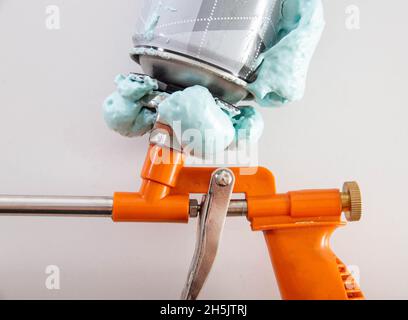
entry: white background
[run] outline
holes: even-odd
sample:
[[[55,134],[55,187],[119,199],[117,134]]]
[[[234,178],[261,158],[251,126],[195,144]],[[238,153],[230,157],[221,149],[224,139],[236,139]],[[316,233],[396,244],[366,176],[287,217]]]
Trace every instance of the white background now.
[[[337,231],[332,241],[334,250],[347,264],[359,266],[361,274],[361,285],[368,298],[408,298],[408,232],[406,182],[408,175],[407,83],[408,49],[406,40],[408,3],[403,0],[380,1],[376,0],[325,0],[327,28],[312,64],[305,99],[282,109],[262,109],[266,124],[259,155],[261,165],[269,167],[275,174],[279,192],[307,188],[325,188],[340,187],[344,181],[354,179],[360,182],[364,197],[364,219]],[[128,56],[140,0],[61,0],[47,1],[0,0],[0,194],[111,195],[115,191],[135,191],[139,185],[139,174],[146,150],[147,138],[124,139],[105,128],[101,112],[102,101],[114,89],[113,80],[116,74],[140,71]],[[90,220],[18,218],[0,218],[0,299],[35,298],[58,299],[72,298],[177,299],[183,286],[194,248],[195,224],[182,225],[114,224],[108,220]],[[252,232],[246,220],[228,220],[220,253],[201,298],[279,299],[279,295],[262,234]],[[61,8],[61,31],[48,31],[45,26],[45,7],[52,3]],[[58,265],[61,270],[61,291],[50,291],[45,288],[46,265]],[[361,29],[352,31],[345,28],[346,6],[356,4],[361,9]]]

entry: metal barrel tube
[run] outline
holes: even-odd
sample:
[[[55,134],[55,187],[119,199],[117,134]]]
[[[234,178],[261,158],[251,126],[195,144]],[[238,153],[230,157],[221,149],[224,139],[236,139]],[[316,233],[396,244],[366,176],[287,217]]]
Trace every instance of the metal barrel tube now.
[[[113,197],[87,197],[53,196],[20,196],[0,195],[0,216],[31,216],[72,217],[102,217],[109,218],[112,216],[113,204]],[[247,202],[244,200],[231,200],[228,211],[228,216],[233,217],[246,216],[247,212]],[[199,201],[193,200],[190,203],[190,216],[193,218],[198,216],[200,209]]]
[[[229,205],[228,212],[228,216],[231,217],[243,217],[247,216],[248,212],[248,205],[246,200],[231,200]]]
[[[247,215],[248,211],[248,205],[246,200],[231,200],[229,206],[227,216],[230,217],[244,217]],[[201,209],[201,206],[197,200],[190,200],[190,218],[194,218],[198,217]]]
[[[5,216],[61,216],[84,217],[111,217],[112,213],[113,201],[112,197],[80,197],[58,196],[7,196],[0,196],[0,215]]]

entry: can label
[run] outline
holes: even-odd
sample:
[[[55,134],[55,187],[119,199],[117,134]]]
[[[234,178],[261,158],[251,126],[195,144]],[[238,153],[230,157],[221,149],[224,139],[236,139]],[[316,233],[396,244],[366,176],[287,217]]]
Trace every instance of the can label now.
[[[277,37],[277,26],[279,21],[281,0],[210,0],[196,1],[186,0],[156,1],[144,1],[140,19],[134,41],[135,47],[153,47],[181,54],[217,66],[242,79],[248,81],[257,69],[256,61],[260,54],[275,44]]]

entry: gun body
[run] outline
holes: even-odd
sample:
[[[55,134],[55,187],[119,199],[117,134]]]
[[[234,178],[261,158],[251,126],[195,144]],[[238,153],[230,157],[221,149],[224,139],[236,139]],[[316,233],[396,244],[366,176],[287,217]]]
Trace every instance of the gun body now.
[[[330,236],[337,227],[345,224],[341,220],[341,215],[344,208],[342,193],[338,190],[312,190],[292,192],[285,194],[276,194],[274,177],[270,171],[264,168],[257,168],[248,176],[248,168],[231,168],[235,175],[236,181],[233,193],[246,194],[246,200],[242,201],[240,209],[230,203],[230,211],[239,212],[247,217],[254,231],[263,231],[281,293],[282,299],[352,299],[363,299],[364,297],[356,282],[345,266],[330,249]],[[143,184],[139,193],[115,193],[113,205],[113,220],[125,222],[178,222],[187,223],[191,214],[189,194],[206,194],[214,168],[195,168],[183,166],[184,156],[177,151],[153,145],[151,145],[142,173]]]
[[[281,294],[283,299],[340,299],[349,300],[364,299],[363,294],[352,276],[345,266],[330,249],[330,237],[336,228],[345,224],[341,219],[342,211],[350,212],[350,196],[336,189],[322,190],[308,190],[277,194],[275,188],[275,179],[271,172],[264,168],[235,168],[227,169],[184,167],[185,154],[169,147],[151,144],[142,172],[142,184],[139,192],[131,193],[117,193],[113,197],[36,197],[0,196],[0,215],[12,216],[17,215],[91,217],[110,217],[116,222],[143,222],[188,223],[191,217],[199,217],[199,238],[186,288],[183,293],[183,298],[196,299],[214,262],[224,222],[227,216],[243,216],[249,220],[253,231],[264,232],[267,245]],[[230,173],[234,177],[227,196],[223,196],[222,184],[215,190],[207,187],[214,184],[214,172]],[[195,200],[190,199],[191,194],[206,194],[201,205]],[[232,193],[245,194],[245,200],[230,200]],[[221,182],[228,183],[225,176]]]

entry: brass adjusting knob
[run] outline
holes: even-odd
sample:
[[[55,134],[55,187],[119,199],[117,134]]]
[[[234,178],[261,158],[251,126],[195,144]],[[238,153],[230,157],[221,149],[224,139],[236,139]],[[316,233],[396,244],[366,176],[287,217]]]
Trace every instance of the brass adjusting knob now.
[[[344,211],[347,221],[352,222],[359,221],[362,216],[362,199],[360,189],[357,182],[346,182],[343,186],[343,191],[341,196],[342,200],[343,211]]]

